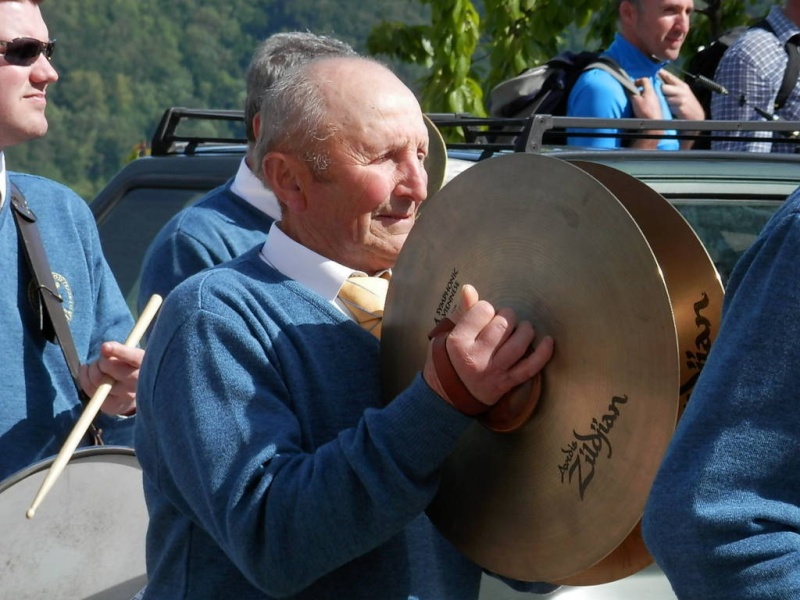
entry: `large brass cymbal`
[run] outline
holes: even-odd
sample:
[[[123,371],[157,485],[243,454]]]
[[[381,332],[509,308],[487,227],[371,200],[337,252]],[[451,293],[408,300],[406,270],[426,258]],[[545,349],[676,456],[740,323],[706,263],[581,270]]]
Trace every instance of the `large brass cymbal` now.
[[[410,235],[395,267],[384,316],[382,346],[386,399],[392,398],[408,384],[424,363],[429,329],[453,310],[459,286],[468,282],[496,306],[509,306],[534,323],[539,335],[551,334],[557,343],[554,357],[545,369],[542,397],[532,420],[510,435],[494,433],[476,423],[466,433],[444,468],[439,492],[427,512],[442,534],[476,563],[496,573],[522,580],[557,581],[582,572],[615,550],[637,525],[656,471],[675,427],[680,381],[677,336],[668,291],[655,256],[635,220],[609,190],[584,171],[561,160],[531,154],[514,154],[486,160],[455,177],[428,202]]]
[[[720,320],[724,293],[721,281],[711,259],[702,243],[677,210],[660,195],[644,183],[618,170],[605,165],[582,161],[571,162],[594,177],[610,190],[626,208],[642,230],[662,270],[672,304],[680,353],[681,384],[678,413],[683,411],[717,332]],[[558,583],[569,585],[596,585],[624,578],[648,566],[654,561],[643,541],[638,524],[620,546],[598,563],[583,571]]]

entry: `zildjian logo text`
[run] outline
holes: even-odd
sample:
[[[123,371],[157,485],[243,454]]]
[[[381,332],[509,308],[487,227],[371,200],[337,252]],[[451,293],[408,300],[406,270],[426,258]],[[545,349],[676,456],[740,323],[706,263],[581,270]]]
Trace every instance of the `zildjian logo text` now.
[[[686,367],[693,372],[692,376],[680,387],[680,394],[683,405],[687,402],[704,366],[712,344],[711,339],[712,332],[710,320],[703,315],[703,311],[709,306],[710,302],[707,294],[703,293],[701,299],[693,305],[695,316],[695,324],[699,332],[694,341],[697,352],[691,351],[685,351],[686,361]]]
[[[567,482],[571,484],[577,482],[580,499],[584,499],[586,492],[595,475],[597,464],[597,460],[603,452],[607,459],[611,459],[613,451],[609,436],[617,420],[621,414],[619,409],[629,401],[627,395],[613,397],[607,412],[598,419],[593,417],[589,428],[593,433],[581,434],[573,430],[574,439],[561,449],[564,459],[558,467],[562,483]]]

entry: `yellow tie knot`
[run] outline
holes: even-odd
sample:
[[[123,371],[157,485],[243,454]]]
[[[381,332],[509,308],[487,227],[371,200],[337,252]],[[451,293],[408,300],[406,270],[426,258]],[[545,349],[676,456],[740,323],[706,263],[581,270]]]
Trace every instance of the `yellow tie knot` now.
[[[361,326],[380,339],[381,333],[381,324],[386,295],[388,290],[388,273],[378,277],[359,274],[353,274],[345,282],[340,289],[338,296]]]

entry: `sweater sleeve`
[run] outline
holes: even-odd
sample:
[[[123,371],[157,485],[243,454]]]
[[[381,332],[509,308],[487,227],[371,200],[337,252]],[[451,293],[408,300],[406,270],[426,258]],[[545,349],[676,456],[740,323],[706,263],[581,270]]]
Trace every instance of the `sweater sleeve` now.
[[[254,329],[253,322],[234,311],[224,314],[202,310],[170,312],[177,302],[167,301],[153,336],[140,380],[137,451],[160,493],[208,533],[250,581],[268,594],[278,597],[296,593],[326,574],[383,544],[421,514],[436,492],[439,468],[471,421],[448,406],[418,377],[400,396],[383,408],[367,408],[357,421],[342,416],[339,434],[318,444],[310,439],[300,394],[293,388],[319,380],[315,393],[323,403],[362,402],[356,398],[345,398],[331,379],[351,376],[342,366],[330,365],[328,383],[319,377],[312,359],[292,368],[290,357],[295,350],[276,328],[272,335]]]
[[[142,266],[137,304],[137,310],[141,312],[153,294],[158,294],[164,298],[179,284],[190,276],[222,261],[213,257],[205,244],[183,231],[170,227],[159,234],[148,249]]]
[[[800,383],[800,354],[796,343],[800,336],[800,276],[800,222],[797,193],[773,219],[733,273],[729,287],[724,319],[717,339],[655,481],[643,521],[645,541],[670,580],[679,598],[730,599],[794,598],[800,596],[800,455],[797,451],[800,415],[794,406]]]

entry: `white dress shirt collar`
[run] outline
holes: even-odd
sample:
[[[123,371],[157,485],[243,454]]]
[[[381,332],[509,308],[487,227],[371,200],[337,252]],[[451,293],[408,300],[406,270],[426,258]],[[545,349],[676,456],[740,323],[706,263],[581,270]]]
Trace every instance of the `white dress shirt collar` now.
[[[276,221],[280,219],[281,213],[280,207],[277,199],[273,192],[267,188],[263,184],[247,165],[245,159],[242,159],[231,187],[232,191],[253,206],[266,214]]]
[[[336,301],[339,290],[347,278],[353,273],[352,269],[328,259],[318,254],[288,237],[275,222],[271,227],[265,243],[262,248],[261,255],[263,260],[284,275],[304,285],[341,309]]]

